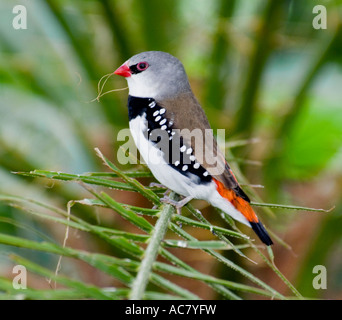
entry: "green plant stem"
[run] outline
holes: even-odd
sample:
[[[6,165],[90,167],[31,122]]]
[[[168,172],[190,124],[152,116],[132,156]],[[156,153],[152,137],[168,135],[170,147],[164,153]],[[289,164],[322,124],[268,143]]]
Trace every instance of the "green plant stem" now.
[[[235,131],[236,134],[245,133],[248,138],[252,133],[259,89],[261,82],[263,73],[265,70],[265,66],[271,52],[272,52],[274,44],[272,40],[276,27],[279,23],[281,14],[283,10],[284,4],[284,0],[268,0],[265,7],[264,11],[259,19],[260,19],[260,27],[256,35],[253,50],[251,55],[249,68],[247,71],[246,80],[241,93],[241,102],[238,110]]]
[[[105,157],[104,156],[98,148],[94,148],[97,154],[103,161],[105,165],[109,168],[115,173],[119,175],[125,182],[132,186],[135,190],[135,191],[139,192],[148,199],[152,202],[157,205],[161,205],[160,199],[159,198],[155,193],[150,190],[146,188],[139,182],[138,181],[127,176],[121,171],[110,161]]]
[[[143,296],[151,274],[153,264],[156,258],[160,247],[161,241],[166,233],[171,216],[174,211],[174,209],[171,205],[165,204],[158,220],[156,224],[154,229],[143,259],[138,272],[137,276],[134,281],[132,286],[132,290],[130,296],[130,300],[140,300]],[[169,195],[171,199],[175,198],[175,194],[173,192]]]
[[[107,0],[101,0],[98,2],[102,5],[103,9],[104,16],[112,32],[113,42],[121,60],[125,61],[128,57],[132,56],[133,52],[129,40],[129,36],[126,31],[124,26],[123,21],[121,21],[122,16],[115,7],[117,3]]]
[[[261,207],[278,208],[282,209],[297,210],[301,210],[311,212],[319,212],[326,213],[330,212],[335,208],[333,207],[329,208],[331,209],[326,209],[314,208],[306,207],[291,205],[275,204],[267,203],[263,203],[255,202],[251,201],[251,205]]]
[[[234,270],[238,272],[250,280],[263,288],[271,293],[272,296],[278,299],[286,299],[286,297],[285,297],[269,286],[242,268],[235,264],[216,252],[216,251],[208,249],[201,249],[205,252],[216,258],[227,266]],[[170,229],[176,233],[180,236],[187,240],[194,241],[198,240],[177,226],[176,224],[172,223],[170,227]]]
[[[174,255],[163,248],[161,248],[160,251],[161,256],[170,261],[174,265],[186,270],[189,271],[196,273],[200,273],[195,269],[188,265],[178,258],[174,256]],[[241,300],[241,298],[227,288],[221,285],[212,283],[204,282],[205,283],[209,286],[211,287],[219,293],[225,298],[233,300]],[[170,229],[172,229],[172,222],[170,225]]]
[[[206,86],[205,100],[213,109],[223,110],[225,105],[224,102],[228,94],[227,85],[227,70],[230,70],[230,66],[228,63],[230,55],[230,36],[227,32],[227,26],[226,21],[231,18],[235,8],[236,0],[220,0],[218,6],[218,17],[216,31],[214,37],[213,46],[211,54],[210,64],[207,69],[209,72],[208,77],[209,79]],[[210,71],[215,70],[215,73]]]
[[[274,262],[274,258],[272,248],[268,246],[268,251],[271,261],[267,259],[253,242],[249,239],[247,239],[247,241],[250,245],[259,255],[264,261],[275,273],[283,282],[295,295],[297,298],[302,299],[301,295],[282,273],[280,271],[277,267]],[[228,222],[227,218],[229,218],[226,213],[223,216],[224,220]],[[237,232],[238,230],[235,225],[231,225]]]

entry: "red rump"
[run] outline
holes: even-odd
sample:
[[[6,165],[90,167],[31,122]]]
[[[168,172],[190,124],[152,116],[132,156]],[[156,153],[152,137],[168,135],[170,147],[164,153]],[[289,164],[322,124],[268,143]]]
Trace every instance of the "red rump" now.
[[[225,188],[225,186],[219,181],[215,179],[213,179],[215,182],[217,186],[217,190],[221,196],[230,201],[235,208],[244,215],[249,222],[255,222],[255,223],[259,222],[258,218],[252,208],[248,202],[237,195],[234,190]]]

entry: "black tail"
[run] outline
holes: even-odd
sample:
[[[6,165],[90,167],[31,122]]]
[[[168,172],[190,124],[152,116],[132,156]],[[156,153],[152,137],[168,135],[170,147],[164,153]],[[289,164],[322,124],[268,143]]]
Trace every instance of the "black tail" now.
[[[271,239],[262,223],[260,221],[258,222],[250,222],[251,226],[253,230],[258,236],[262,242],[268,246],[273,244],[273,242]]]

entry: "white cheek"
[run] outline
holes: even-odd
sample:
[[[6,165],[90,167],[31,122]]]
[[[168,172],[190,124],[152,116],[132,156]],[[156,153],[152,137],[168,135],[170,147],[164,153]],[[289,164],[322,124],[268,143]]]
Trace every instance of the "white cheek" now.
[[[158,91],[157,84],[152,82],[147,79],[147,77],[144,77],[142,73],[137,75],[133,75],[130,77],[126,78],[129,88],[129,94],[132,96],[146,98],[152,97],[156,97]]]

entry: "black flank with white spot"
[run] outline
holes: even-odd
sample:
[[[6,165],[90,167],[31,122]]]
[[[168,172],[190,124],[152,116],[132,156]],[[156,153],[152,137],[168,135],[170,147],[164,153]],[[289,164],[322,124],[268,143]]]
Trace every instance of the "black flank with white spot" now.
[[[167,163],[177,171],[193,180],[195,179],[197,183],[209,183],[213,180],[210,175],[195,159],[192,148],[187,146],[183,142],[183,138],[178,136],[177,131],[166,117],[166,110],[157,104],[153,98],[141,98],[128,95],[128,113],[130,122],[138,116],[145,116],[148,123],[148,130],[144,133],[150,141],[159,146],[167,144],[162,150],[169,150],[169,154],[164,153],[164,158]]]

